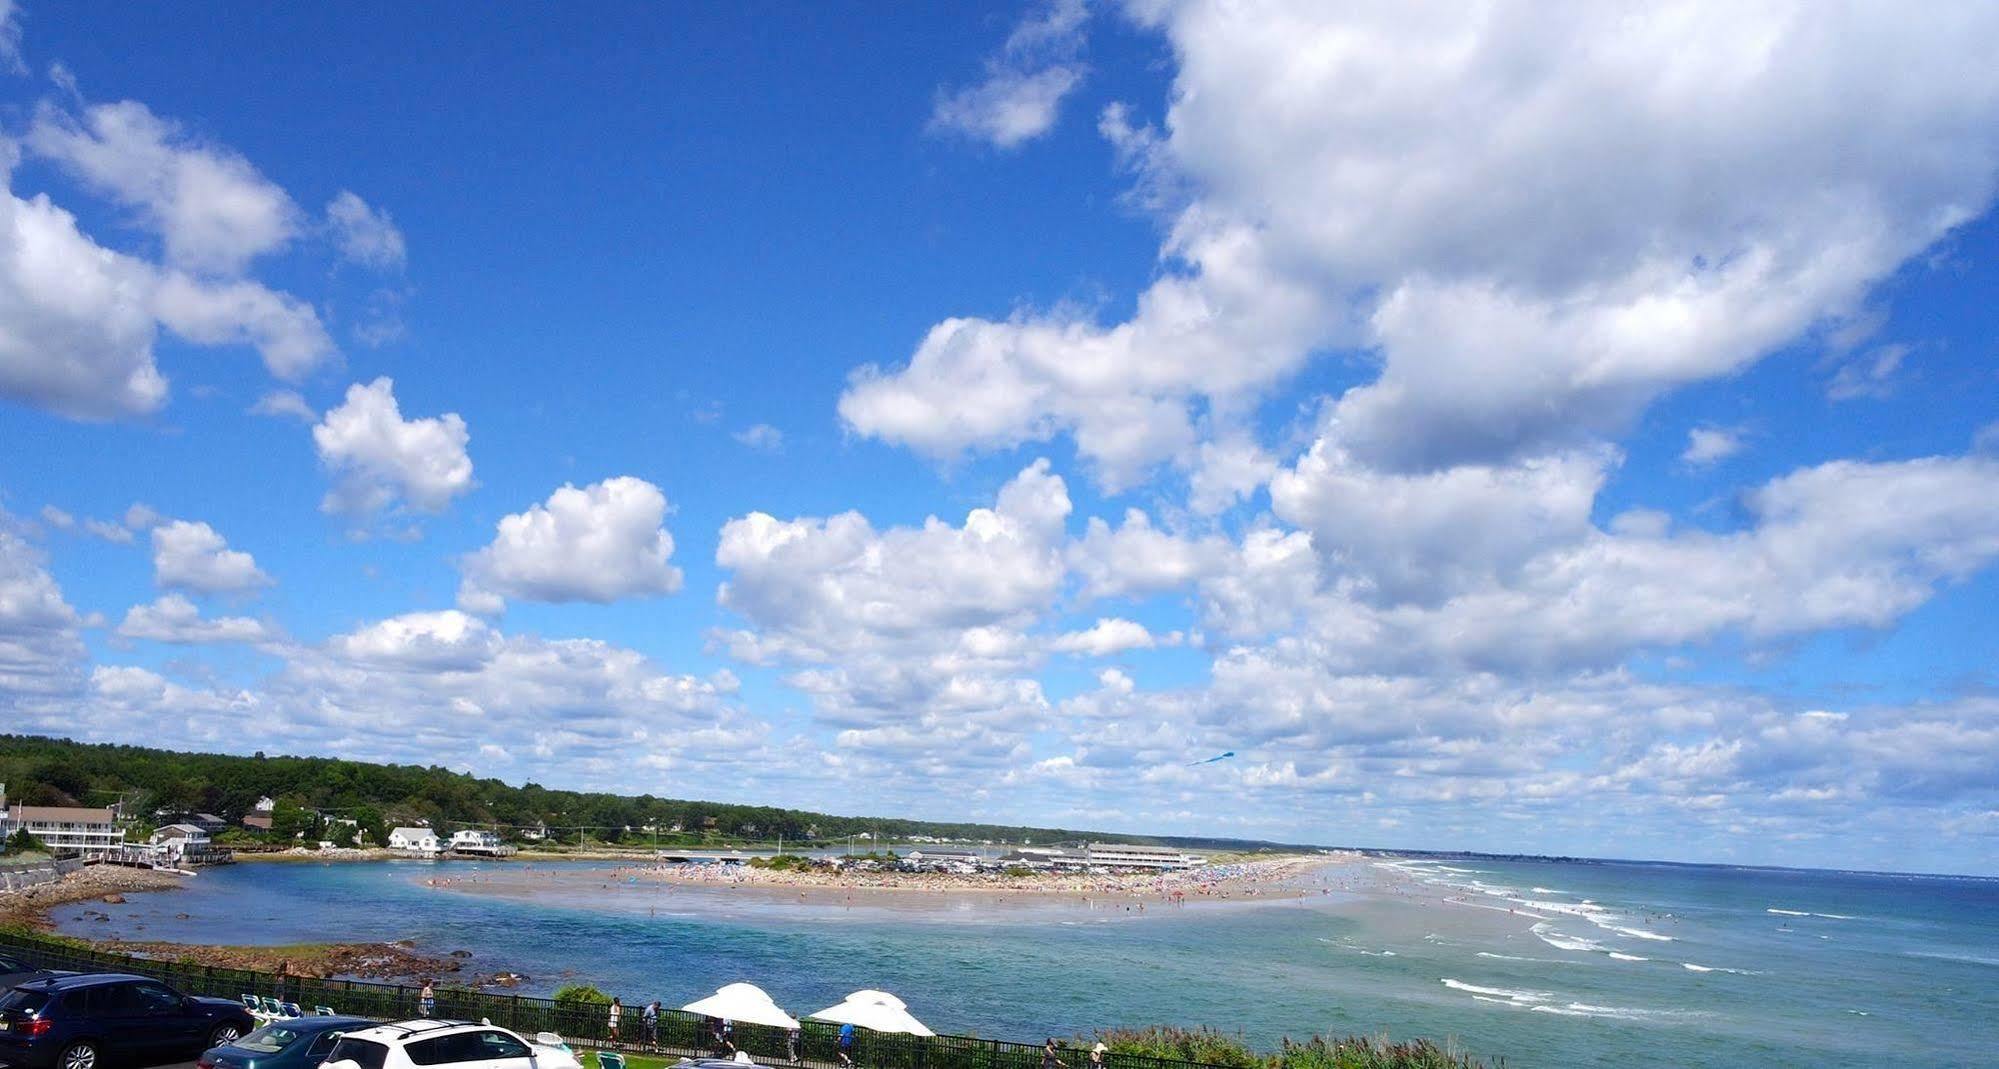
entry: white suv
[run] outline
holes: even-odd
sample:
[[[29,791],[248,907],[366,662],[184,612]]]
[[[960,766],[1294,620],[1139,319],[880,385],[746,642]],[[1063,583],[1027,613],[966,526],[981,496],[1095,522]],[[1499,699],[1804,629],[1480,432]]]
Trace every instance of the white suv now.
[[[576,1058],[555,1036],[544,1034],[534,1043],[507,1029],[489,1025],[430,1019],[420,1019],[387,1024],[345,1033],[328,1053],[321,1069],[423,1069],[448,1066],[469,1069],[582,1069]]]

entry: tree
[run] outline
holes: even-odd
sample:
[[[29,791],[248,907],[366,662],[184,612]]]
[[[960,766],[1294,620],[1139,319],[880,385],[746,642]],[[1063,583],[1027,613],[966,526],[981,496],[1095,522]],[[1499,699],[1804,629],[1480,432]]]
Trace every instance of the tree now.
[[[6,847],[8,852],[16,853],[35,852],[41,850],[41,843],[25,828],[20,828],[6,839]]]
[[[353,809],[349,815],[358,823],[361,832],[370,844],[379,847],[387,843],[387,831],[384,818],[379,809],[369,805],[363,805]]]
[[[316,839],[320,830],[320,819],[317,813],[306,809],[293,800],[289,798],[278,801],[272,815],[272,834],[280,840],[294,840],[302,837]]]

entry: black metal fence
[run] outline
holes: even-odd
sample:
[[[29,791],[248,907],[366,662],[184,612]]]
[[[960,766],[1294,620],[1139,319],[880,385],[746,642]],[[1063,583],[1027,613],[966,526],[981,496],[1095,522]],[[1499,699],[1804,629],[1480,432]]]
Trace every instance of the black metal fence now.
[[[421,988],[367,981],[327,979],[216,967],[190,962],[129,956],[83,947],[75,942],[0,931],[0,951],[44,969],[130,973],[158,979],[186,993],[234,999],[246,994],[298,1003],[309,1014],[319,1005],[340,1013],[386,1020],[420,1017]],[[443,1019],[484,1020],[528,1035],[551,1030],[573,1043],[632,1052],[677,1055],[716,1052],[704,1017],[663,1007],[650,1037],[641,1018],[644,1002],[623,1004],[618,1039],[611,1039],[607,1006],[441,986],[433,988],[435,1006],[430,1015]],[[1041,1069],[1042,1046],[964,1036],[918,1037],[857,1029],[852,1059],[866,1069]],[[733,1044],[766,1065],[790,1062],[789,1036],[782,1028],[736,1023]],[[837,1025],[806,1019],[801,1022],[801,1059],[806,1062],[837,1064]],[[1106,1069],[1215,1069],[1204,1064],[1111,1052],[1103,1056]],[[1088,1069],[1087,1052],[1065,1048],[1058,1055],[1072,1069]]]

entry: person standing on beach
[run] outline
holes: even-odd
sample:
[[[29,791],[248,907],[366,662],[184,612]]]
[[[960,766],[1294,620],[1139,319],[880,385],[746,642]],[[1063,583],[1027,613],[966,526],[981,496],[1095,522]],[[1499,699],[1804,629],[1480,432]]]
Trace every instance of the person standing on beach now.
[[[434,1015],[436,1001],[431,981],[426,980],[421,989],[419,999],[419,1013],[421,1017],[428,1018]]]
[[[854,1027],[850,1022],[841,1025],[836,1046],[836,1051],[841,1066],[847,1069],[851,1069],[854,1065],[851,1055],[854,1042]]]
[[[610,1003],[608,1014],[608,1037],[611,1042],[620,1042],[620,1021],[622,1010],[621,1000],[615,996]]]
[[[649,1046],[657,1046],[658,1038],[658,1022],[660,1007],[660,1002],[656,999],[646,1005],[642,1012],[642,1028],[644,1042]]]

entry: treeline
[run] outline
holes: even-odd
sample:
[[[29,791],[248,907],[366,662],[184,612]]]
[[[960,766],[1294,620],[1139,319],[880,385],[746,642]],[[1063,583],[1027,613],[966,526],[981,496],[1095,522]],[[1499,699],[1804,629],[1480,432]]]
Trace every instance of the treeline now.
[[[274,834],[344,839],[339,820],[354,820],[379,845],[388,827],[422,820],[437,828],[492,827],[519,841],[522,829],[546,827],[564,842],[691,843],[709,841],[834,841],[873,834],[883,841],[919,836],[1017,843],[1075,841],[1153,842],[1212,849],[1251,849],[1264,844],[1232,840],[1152,838],[1082,830],[835,815],[762,806],[550,789],[531,782],[520,786],[431,766],[378,764],[320,757],[217,755],[19,735],[0,735],[0,776],[11,801],[37,805],[122,805],[126,813],[143,821],[158,813],[212,813],[236,825],[266,796],[276,801]]]

